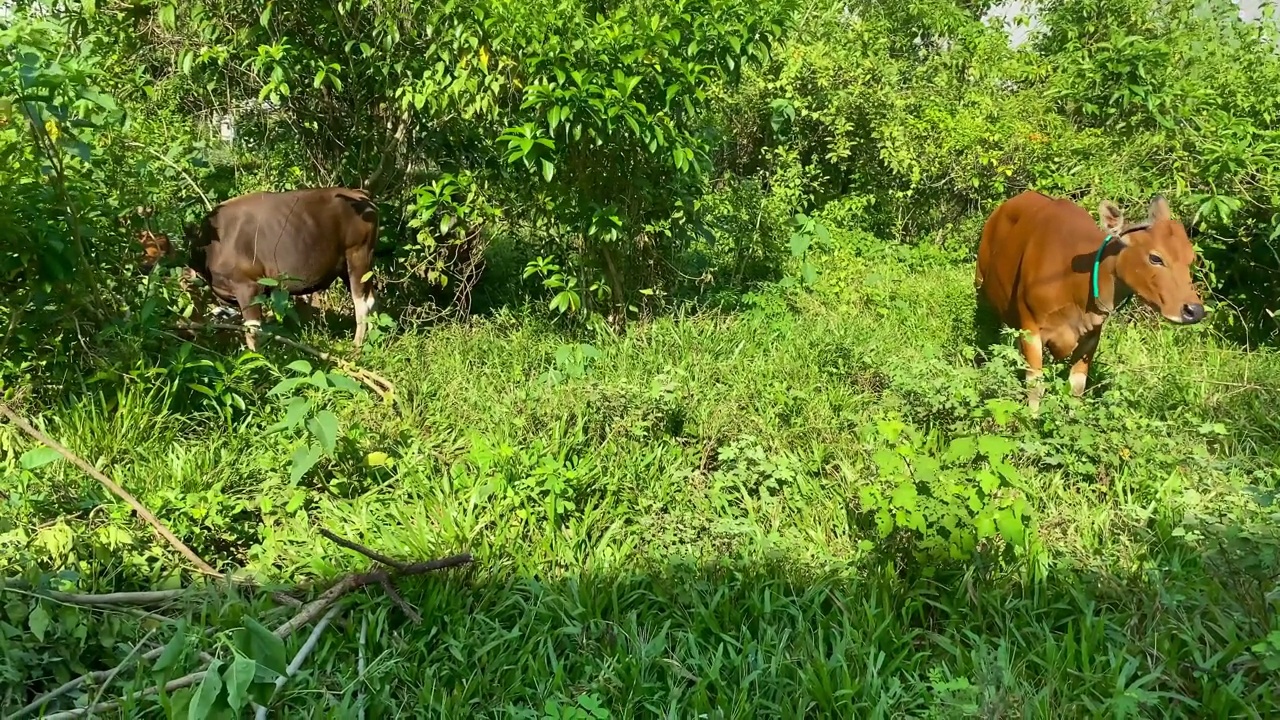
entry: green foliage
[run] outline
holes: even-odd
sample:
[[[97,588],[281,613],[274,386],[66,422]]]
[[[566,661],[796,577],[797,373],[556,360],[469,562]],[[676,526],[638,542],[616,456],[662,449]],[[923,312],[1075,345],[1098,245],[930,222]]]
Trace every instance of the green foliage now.
[[[130,5],[79,3],[34,12],[23,2],[0,30],[0,314],[0,386],[4,399],[136,495],[202,556],[265,583],[329,577],[351,567],[351,555],[316,538],[321,526],[415,559],[467,548],[482,560],[467,578],[406,583],[402,592],[431,622],[410,628],[376,595],[360,596],[354,622],[331,627],[293,688],[272,695],[293,647],[270,632],[280,613],[265,600],[206,593],[148,616],[64,603],[51,594],[191,586],[172,553],[78,469],[4,425],[0,432],[0,703],[6,714],[85,672],[105,671],[144,651],[156,658],[55,700],[49,712],[87,705],[100,692],[133,693],[187,674],[202,652],[215,658],[199,684],[122,709],[196,718],[242,715],[254,702],[291,715],[394,716],[411,706],[439,716],[1015,716],[1276,715],[1277,621],[1277,363],[1273,350],[1242,351],[1224,331],[1264,346],[1277,328],[1277,98],[1273,26],[1240,24],[1225,1],[1094,0],[1047,3],[1048,31],[1019,49],[978,20],[979,3],[944,0],[834,4],[692,0],[249,4],[236,0]],[[189,311],[175,266],[138,274],[138,232],[177,232],[212,203],[254,189],[362,182],[378,197],[384,229],[377,270],[406,319],[420,318],[428,291],[465,310],[473,289],[487,291],[489,316],[382,336],[361,360],[396,380],[396,405],[379,406],[347,375],[300,360],[278,345],[243,353],[238,338],[180,337],[172,322]],[[1136,209],[1163,191],[1194,230],[1218,307],[1209,324],[1174,332],[1130,311],[1111,321],[1087,398],[1073,399],[1055,375],[1039,417],[1025,413],[1017,353],[1001,345],[977,367],[971,259],[982,220],[998,202],[1028,186],[1091,203],[1108,196]],[[270,280],[260,301],[279,319],[293,319],[289,298]],[[212,130],[227,115],[236,129],[229,141]]]
[[[228,112],[214,98],[250,95],[276,109],[237,112],[237,123],[273,139],[284,134],[313,160],[323,182],[367,182],[384,204],[406,206],[404,221],[415,241],[395,244],[405,269],[434,283],[470,282],[472,254],[483,251],[484,228],[507,215],[549,233],[559,253],[609,279],[605,306],[626,313],[636,285],[649,288],[666,274],[649,278],[657,258],[669,256],[698,222],[691,206],[717,140],[708,115],[712,91],[739,78],[745,66],[767,59],[789,16],[789,2],[759,4],[725,0],[620,3],[604,9],[573,0],[514,5],[477,0],[440,4],[410,4],[390,9],[366,2],[258,7],[217,0],[182,7],[160,5],[158,25],[145,26],[144,33],[168,34],[167,23],[182,28],[176,68],[188,79],[178,83],[185,100],[209,111]]]
[[[915,535],[907,545],[926,560],[969,560],[980,546],[988,546],[998,538],[1015,553],[1027,550],[1031,511],[1018,470],[1005,459],[1018,447],[1013,441],[998,435],[963,435],[953,438],[941,452],[919,431],[897,420],[882,420],[861,433],[870,443],[877,481],[865,484],[858,492],[862,511],[872,517],[880,539],[887,539],[898,529]]]

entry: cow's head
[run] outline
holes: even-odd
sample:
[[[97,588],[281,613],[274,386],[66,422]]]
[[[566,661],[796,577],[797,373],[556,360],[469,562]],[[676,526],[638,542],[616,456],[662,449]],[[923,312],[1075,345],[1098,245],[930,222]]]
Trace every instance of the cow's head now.
[[[149,273],[163,260],[173,256],[175,251],[167,235],[154,233],[149,230],[143,230],[139,236],[139,242],[142,246],[143,256],[141,265],[144,273]]]
[[[1147,220],[1126,226],[1120,210],[1111,202],[1104,202],[1100,209],[1100,225],[1124,247],[1117,257],[1116,276],[1136,295],[1159,312],[1168,321],[1179,324],[1194,324],[1203,319],[1205,312],[1202,300],[1192,283],[1191,268],[1195,260],[1195,251],[1182,224],[1171,217],[1169,206],[1163,197],[1158,196],[1149,204]]]

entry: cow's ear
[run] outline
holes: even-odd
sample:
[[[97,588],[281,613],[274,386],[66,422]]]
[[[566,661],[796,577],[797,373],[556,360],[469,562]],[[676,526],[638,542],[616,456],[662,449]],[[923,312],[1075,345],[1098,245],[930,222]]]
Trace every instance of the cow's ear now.
[[[1168,202],[1163,196],[1156,195],[1148,206],[1148,219],[1153,222],[1165,221],[1171,219],[1171,213]]]
[[[1124,217],[1122,212],[1117,205],[1108,200],[1104,200],[1099,207],[1099,224],[1101,228],[1109,234],[1118,235],[1124,224]]]

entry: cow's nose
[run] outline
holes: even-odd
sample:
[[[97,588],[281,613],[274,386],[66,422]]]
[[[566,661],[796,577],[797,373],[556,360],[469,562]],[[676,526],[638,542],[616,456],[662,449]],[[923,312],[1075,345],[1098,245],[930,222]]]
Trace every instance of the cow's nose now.
[[[1196,323],[1203,319],[1205,313],[1203,304],[1198,303],[1192,303],[1188,304],[1184,304],[1181,311],[1181,317],[1184,323]]]

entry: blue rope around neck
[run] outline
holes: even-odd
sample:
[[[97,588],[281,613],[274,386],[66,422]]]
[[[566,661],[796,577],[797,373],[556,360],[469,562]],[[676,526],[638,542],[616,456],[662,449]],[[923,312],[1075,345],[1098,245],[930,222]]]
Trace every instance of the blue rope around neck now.
[[[1092,299],[1096,301],[1099,297],[1099,288],[1098,279],[1101,261],[1104,250],[1112,239],[1114,235],[1108,234],[1105,238],[1095,257],[1091,275],[1092,289]]]

